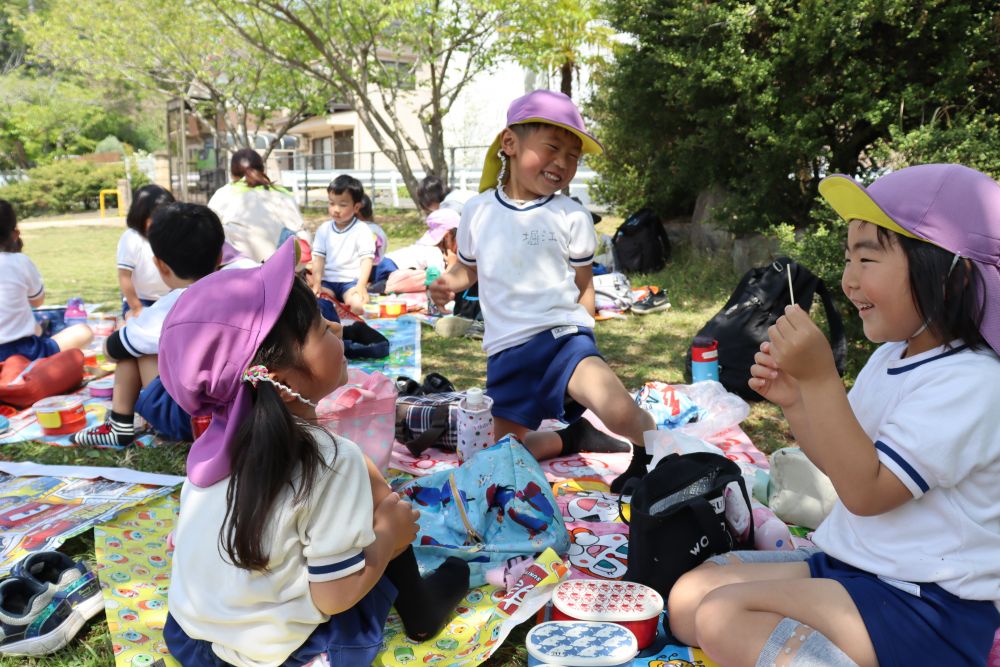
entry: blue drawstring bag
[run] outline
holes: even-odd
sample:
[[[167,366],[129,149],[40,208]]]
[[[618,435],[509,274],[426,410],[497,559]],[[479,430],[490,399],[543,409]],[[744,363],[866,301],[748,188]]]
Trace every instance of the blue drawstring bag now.
[[[413,545],[419,562],[425,570],[434,569],[450,556],[462,557],[470,565],[470,586],[475,587],[485,583],[485,571],[515,556],[532,556],[548,547],[565,556],[570,544],[568,533],[544,473],[538,463],[516,439],[507,436],[493,446],[482,451],[459,467],[413,480],[398,490],[420,513],[418,538]]]

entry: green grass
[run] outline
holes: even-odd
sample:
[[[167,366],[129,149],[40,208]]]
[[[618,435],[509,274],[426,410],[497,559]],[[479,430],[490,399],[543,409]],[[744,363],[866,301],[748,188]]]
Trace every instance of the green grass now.
[[[655,379],[675,383],[683,382],[684,357],[693,335],[721,306],[739,279],[725,259],[699,256],[676,250],[674,260],[656,274],[629,276],[634,286],[650,284],[665,288],[673,308],[659,313],[598,323],[596,330],[598,345],[610,365],[629,388],[637,388],[643,381]],[[71,296],[83,296],[87,302],[118,303],[115,250],[122,229],[106,227],[32,229],[24,232],[25,248],[42,273],[51,303],[61,303]],[[81,450],[48,446],[38,442],[0,447],[0,460],[33,460],[40,463],[121,466],[159,473],[184,474],[184,461],[188,448],[184,444],[122,452]],[[440,372],[461,388],[485,384],[485,358],[478,341],[461,338],[448,340],[429,333],[422,338],[422,373]],[[91,622],[64,651],[40,659],[0,658],[0,666],[33,665],[68,667],[114,664],[106,625],[99,620]],[[792,438],[778,411],[766,403],[753,404],[750,418],[741,425],[759,448],[768,453],[789,443]],[[424,232],[418,216],[412,212],[380,213],[379,218],[394,248],[414,242]],[[528,661],[522,642],[528,627],[520,626],[486,665],[493,667],[520,667]],[[90,531],[66,543],[67,553],[93,559],[93,537]],[[611,234],[620,220],[605,217],[598,229]],[[312,229],[325,219],[326,215],[318,213],[306,217]]]

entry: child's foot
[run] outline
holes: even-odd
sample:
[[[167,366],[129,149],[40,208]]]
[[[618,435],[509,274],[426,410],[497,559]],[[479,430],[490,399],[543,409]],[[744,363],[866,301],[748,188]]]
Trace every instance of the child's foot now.
[[[627,482],[632,479],[641,479],[647,472],[647,467],[652,462],[652,457],[643,447],[634,447],[633,451],[633,455],[628,467],[620,476],[611,482],[610,486],[610,490],[615,493],[620,493]]]
[[[580,418],[565,428],[557,432],[563,443],[563,448],[560,455],[565,456],[581,452],[607,453],[628,452],[632,448],[629,443],[609,435],[599,430],[586,419]]]
[[[121,448],[133,444],[136,434],[133,415],[122,415],[112,412],[110,416],[104,423],[76,433],[70,439],[75,445],[99,448]]]
[[[422,642],[438,634],[452,617],[455,608],[469,590],[469,568],[467,562],[459,558],[449,557],[433,572],[422,578],[418,577],[407,580],[401,569],[409,569],[408,560],[412,559],[415,568],[415,560],[411,548],[390,563],[387,573],[399,592],[394,605],[401,619],[407,636],[414,641]]]

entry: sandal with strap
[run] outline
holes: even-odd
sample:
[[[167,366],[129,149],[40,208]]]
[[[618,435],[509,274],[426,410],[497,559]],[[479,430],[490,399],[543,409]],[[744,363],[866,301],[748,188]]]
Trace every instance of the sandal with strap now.
[[[452,392],[457,392],[453,383],[441,374],[434,372],[426,375],[421,389],[424,394],[428,394]]]

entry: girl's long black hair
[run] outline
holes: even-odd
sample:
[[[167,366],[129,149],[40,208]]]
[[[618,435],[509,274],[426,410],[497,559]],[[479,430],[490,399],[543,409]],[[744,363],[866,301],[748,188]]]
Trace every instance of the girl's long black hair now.
[[[250,414],[240,427],[232,446],[231,474],[227,492],[227,511],[220,534],[221,547],[237,567],[253,570],[265,570],[269,561],[268,549],[263,540],[274,505],[286,490],[292,489],[295,504],[303,502],[310,496],[317,471],[326,465],[310,427],[289,412],[277,388],[270,383],[262,382],[251,392],[253,404]],[[302,364],[301,351],[308,334],[320,316],[314,295],[301,279],[296,278],[286,305],[273,328],[260,345],[250,365],[263,365],[270,370],[293,368],[309,372]]]
[[[896,242],[907,258],[909,285],[916,309],[927,325],[928,330],[946,345],[955,340],[961,340],[971,348],[975,349],[985,344],[980,329],[984,312],[978,300],[983,288],[982,277],[974,262],[961,258],[952,266],[955,254],[931,243],[903,236],[878,225],[877,230],[879,243],[884,247]]]
[[[7,200],[0,199],[0,251],[7,252],[20,252],[23,245],[19,238],[14,239],[14,232],[17,222],[16,214],[11,204]]]

